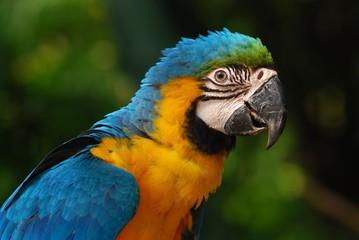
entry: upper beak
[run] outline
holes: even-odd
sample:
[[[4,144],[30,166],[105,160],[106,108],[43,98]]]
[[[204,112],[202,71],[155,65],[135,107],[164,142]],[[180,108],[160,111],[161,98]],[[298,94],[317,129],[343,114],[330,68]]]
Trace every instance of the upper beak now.
[[[287,109],[281,82],[277,76],[273,76],[264,84],[240,107],[235,111],[227,121],[224,128],[227,134],[232,135],[252,135],[265,130],[266,128],[268,131],[268,139],[266,149],[269,149],[279,138],[285,126]]]

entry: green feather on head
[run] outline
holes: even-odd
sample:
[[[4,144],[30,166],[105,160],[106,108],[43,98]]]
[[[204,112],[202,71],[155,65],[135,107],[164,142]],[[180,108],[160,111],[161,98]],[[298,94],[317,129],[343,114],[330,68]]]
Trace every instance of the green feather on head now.
[[[157,82],[164,83],[169,80],[178,77],[190,76],[197,77],[203,76],[207,73],[216,68],[231,65],[242,65],[254,69],[261,67],[267,67],[272,68],[273,64],[273,59],[270,53],[259,38],[253,38],[243,34],[230,32],[228,29],[224,28],[223,31],[209,32],[208,36],[200,36],[195,39],[184,38],[173,48],[168,48],[163,51],[164,58],[147,72],[145,81]]]

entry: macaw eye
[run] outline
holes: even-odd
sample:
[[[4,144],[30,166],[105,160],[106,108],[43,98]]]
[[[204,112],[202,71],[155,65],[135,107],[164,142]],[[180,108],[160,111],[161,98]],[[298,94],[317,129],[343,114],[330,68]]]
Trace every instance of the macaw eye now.
[[[227,78],[227,73],[223,70],[218,70],[217,72],[216,70],[214,77],[216,81],[221,82],[225,81]]]

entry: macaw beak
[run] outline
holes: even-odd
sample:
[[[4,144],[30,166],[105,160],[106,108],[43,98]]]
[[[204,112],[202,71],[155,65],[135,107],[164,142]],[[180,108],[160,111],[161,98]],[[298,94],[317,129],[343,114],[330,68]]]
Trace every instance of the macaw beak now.
[[[285,126],[287,109],[286,108],[286,104],[282,88],[282,84],[277,76],[273,76],[264,84],[240,107],[233,113],[227,121],[224,128],[225,131],[228,135],[243,136],[253,135],[268,129],[268,139],[266,149],[269,149],[279,138]]]

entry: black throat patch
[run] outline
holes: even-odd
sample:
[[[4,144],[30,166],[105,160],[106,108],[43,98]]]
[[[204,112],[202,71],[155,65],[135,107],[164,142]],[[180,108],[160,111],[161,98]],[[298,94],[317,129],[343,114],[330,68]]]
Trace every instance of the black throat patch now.
[[[209,154],[216,154],[225,151],[230,152],[234,148],[236,139],[235,136],[228,136],[223,133],[213,129],[209,128],[207,124],[201,119],[197,116],[195,112],[195,108],[197,101],[191,106],[191,109],[187,113],[187,118],[186,135],[191,142],[196,146],[198,150],[204,153]]]

